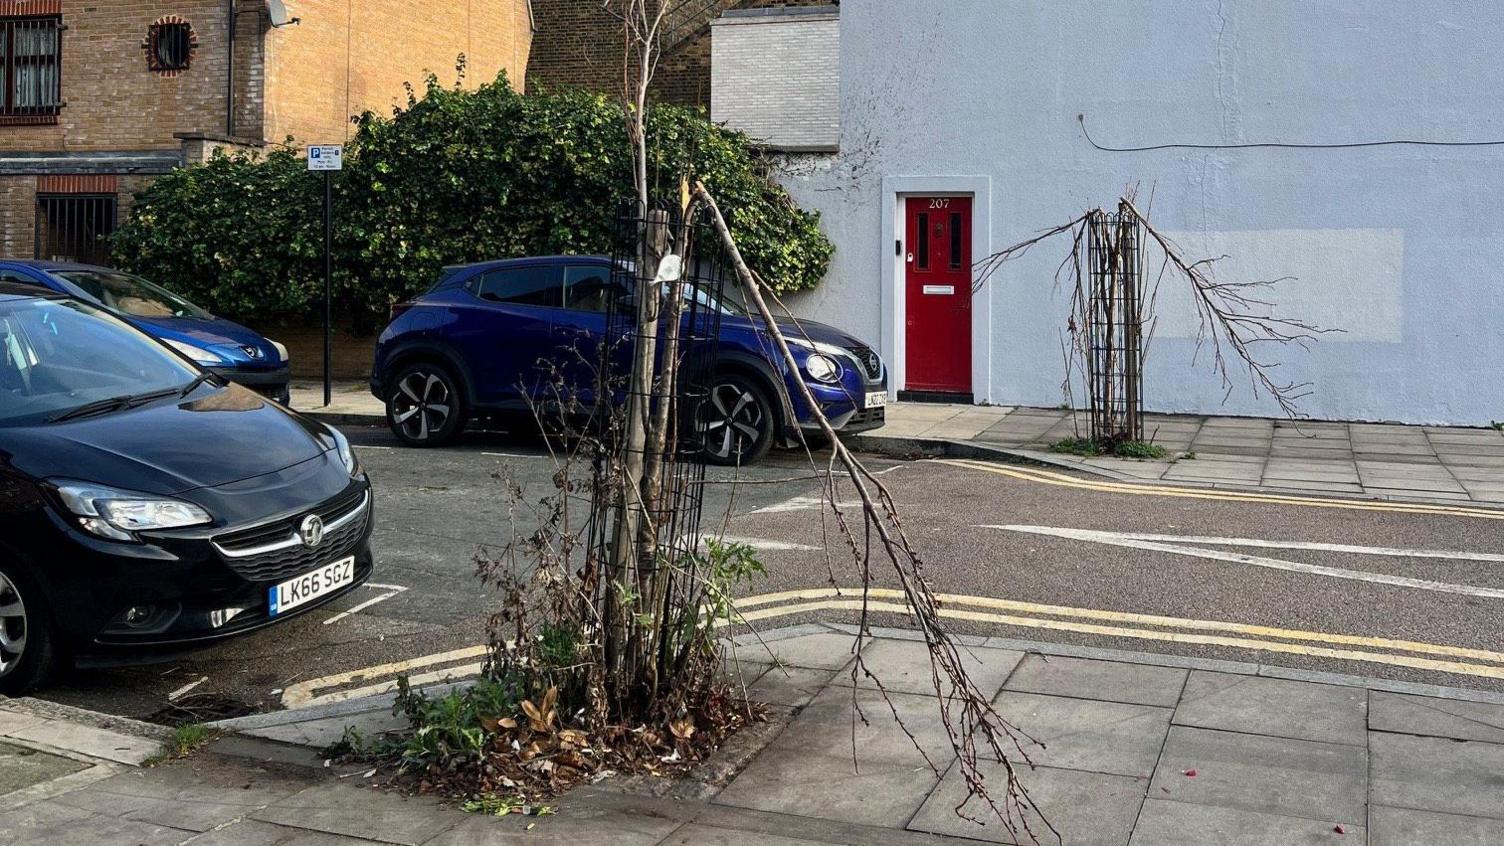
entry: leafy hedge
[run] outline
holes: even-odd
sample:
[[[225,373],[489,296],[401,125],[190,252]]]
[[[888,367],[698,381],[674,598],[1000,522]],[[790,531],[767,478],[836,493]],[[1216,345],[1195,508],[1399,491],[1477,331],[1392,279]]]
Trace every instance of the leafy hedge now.
[[[606,97],[576,91],[522,96],[502,77],[475,90],[446,89],[430,78],[425,92],[389,117],[363,114],[336,183],[335,293],[338,312],[357,322],[375,323],[391,303],[428,287],[445,264],[523,255],[608,252],[613,217],[620,198],[631,193],[630,154],[619,105]],[[232,155],[165,175],[136,197],[131,217],[113,236],[114,262],[151,278],[226,316],[250,320],[315,314],[322,283],[322,182],[293,151],[279,150],[258,159]],[[677,195],[677,175],[688,164],[717,196],[750,263],[779,291],[808,289],[823,277],[833,248],[818,229],[818,214],[800,211],[781,188],[768,179],[746,136],[715,125],[693,110],[659,105],[650,113],[650,172],[663,174],[663,198]]]

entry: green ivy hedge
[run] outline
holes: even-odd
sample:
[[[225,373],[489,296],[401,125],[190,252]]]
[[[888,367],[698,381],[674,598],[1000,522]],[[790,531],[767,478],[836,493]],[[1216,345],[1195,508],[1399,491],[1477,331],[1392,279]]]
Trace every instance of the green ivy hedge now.
[[[367,113],[359,118],[343,172],[336,175],[335,307],[347,320],[372,326],[383,319],[389,304],[427,288],[446,264],[524,255],[609,252],[611,227],[619,200],[631,192],[630,153],[619,104],[604,96],[572,91],[522,96],[502,77],[475,90],[446,89],[430,78],[426,90],[388,117]],[[322,291],[322,182],[293,151],[279,150],[262,157],[224,156],[161,177],[135,198],[131,215],[111,240],[115,264],[165,284],[218,313],[250,321],[315,315]],[[688,167],[715,193],[749,262],[779,292],[812,288],[824,276],[833,248],[818,228],[818,214],[801,211],[767,174],[748,138],[681,106],[656,106],[650,114],[650,172],[663,175],[660,195],[667,201],[678,194],[678,175]]]

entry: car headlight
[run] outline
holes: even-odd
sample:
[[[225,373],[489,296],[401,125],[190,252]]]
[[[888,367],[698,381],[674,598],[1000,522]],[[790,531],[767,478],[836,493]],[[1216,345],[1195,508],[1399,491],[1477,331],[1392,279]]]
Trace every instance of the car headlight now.
[[[334,439],[339,456],[345,468],[352,477],[360,475],[361,469],[358,459],[354,454],[353,449],[345,436],[337,428],[326,426]]]
[[[135,540],[134,532],[179,528],[212,523],[210,515],[197,505],[172,498],[117,489],[82,482],[65,482],[57,484],[57,492],[64,505],[83,529],[97,536],[114,540]]]
[[[291,361],[287,347],[282,343],[272,340],[270,342],[277,352],[281,361],[286,362]]]
[[[199,364],[208,365],[224,364],[225,359],[218,354],[198,346],[170,339],[163,339],[166,344]]]
[[[840,372],[840,367],[834,359],[822,353],[812,353],[805,358],[804,369],[809,376],[817,381],[827,383],[835,382],[839,378]]]

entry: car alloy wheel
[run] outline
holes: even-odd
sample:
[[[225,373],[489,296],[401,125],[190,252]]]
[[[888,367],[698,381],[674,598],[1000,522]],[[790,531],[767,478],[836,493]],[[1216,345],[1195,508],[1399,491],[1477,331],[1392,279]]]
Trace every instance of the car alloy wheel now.
[[[750,462],[760,458],[770,440],[770,416],[765,402],[755,389],[740,379],[728,379],[715,385],[703,404],[700,419],[700,429],[707,458],[717,463]]]
[[[397,389],[391,401],[391,419],[394,427],[413,442],[421,442],[446,434],[451,420],[456,411],[453,391],[447,380],[433,370],[415,369],[406,373],[397,385]]]
[[[20,664],[25,652],[28,630],[26,608],[18,587],[4,573],[0,571],[0,678],[10,675]]]

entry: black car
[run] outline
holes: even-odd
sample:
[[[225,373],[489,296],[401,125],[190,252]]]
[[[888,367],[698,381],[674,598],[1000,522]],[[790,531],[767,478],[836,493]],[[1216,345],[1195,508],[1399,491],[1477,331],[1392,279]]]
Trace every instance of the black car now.
[[[238,385],[228,384],[98,306],[0,282],[0,693],[15,694],[37,686],[61,662],[76,659],[132,660],[152,651],[202,644],[270,625],[347,593],[371,575],[372,491],[347,440],[334,429],[302,417]]]

